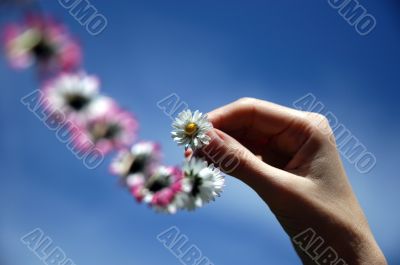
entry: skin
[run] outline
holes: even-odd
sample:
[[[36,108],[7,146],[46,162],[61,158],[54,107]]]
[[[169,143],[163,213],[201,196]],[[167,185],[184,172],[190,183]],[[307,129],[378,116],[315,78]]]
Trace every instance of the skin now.
[[[326,118],[319,114],[300,111],[253,98],[244,98],[210,112],[208,116],[215,129],[210,133],[211,143],[194,154],[203,156],[211,163],[217,163],[225,154],[233,154],[239,162],[232,166],[219,165],[221,169],[244,182],[257,192],[273,212],[285,231],[291,239],[306,229],[311,228],[325,241],[326,246],[332,247],[345,264],[382,265],[387,263],[383,254],[376,242],[363,212],[352,189],[338,153],[333,135]],[[310,257],[296,244],[292,244],[304,264],[318,264]]]

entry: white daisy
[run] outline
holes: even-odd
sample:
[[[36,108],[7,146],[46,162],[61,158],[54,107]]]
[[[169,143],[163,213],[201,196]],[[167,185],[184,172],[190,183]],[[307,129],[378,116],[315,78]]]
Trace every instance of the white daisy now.
[[[151,142],[144,141],[134,144],[130,150],[124,150],[120,152],[117,156],[112,162],[110,166],[110,170],[112,174],[119,176],[124,179],[126,179],[126,185],[130,186],[132,179],[127,176],[139,174],[148,177],[152,172],[154,167],[159,163],[161,155],[160,148],[158,144]]]
[[[175,129],[171,132],[173,140],[177,142],[180,145],[185,145],[185,148],[191,147],[194,150],[203,146],[209,144],[211,139],[206,133],[212,129],[212,124],[208,121],[207,116],[203,114],[197,110],[192,114],[191,110],[185,110],[180,113],[171,126]]]
[[[99,87],[99,82],[96,77],[83,74],[62,74],[46,84],[43,89],[45,101],[48,106],[50,111],[59,111],[71,118],[77,118],[82,119],[87,114],[90,105],[98,95]]]
[[[200,158],[192,157],[190,160],[185,162],[183,169],[185,176],[183,183],[183,191],[185,192],[179,194],[176,199],[176,203],[182,208],[190,210],[201,207],[206,203],[215,200],[215,197],[220,196],[224,183],[224,177],[219,169],[215,168],[212,164],[208,166],[207,162]]]

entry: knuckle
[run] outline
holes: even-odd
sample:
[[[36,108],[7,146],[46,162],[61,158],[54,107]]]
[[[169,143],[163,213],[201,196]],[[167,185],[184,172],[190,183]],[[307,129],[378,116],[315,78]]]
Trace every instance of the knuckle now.
[[[331,134],[332,132],[332,130],[330,126],[329,121],[325,116],[319,113],[309,112],[307,112],[306,115],[308,124],[316,131],[325,134]]]
[[[238,104],[245,105],[253,105],[257,100],[257,99],[250,97],[243,97],[241,98],[236,101]]]
[[[310,118],[314,120],[314,121],[321,122],[328,122],[327,118],[322,114],[313,112],[308,113],[310,114]]]

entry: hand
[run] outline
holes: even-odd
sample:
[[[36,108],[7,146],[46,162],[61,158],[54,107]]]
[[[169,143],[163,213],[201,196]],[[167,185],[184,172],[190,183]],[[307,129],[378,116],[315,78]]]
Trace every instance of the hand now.
[[[338,154],[333,136],[327,120],[320,114],[299,111],[264,101],[250,98],[244,98],[209,113],[209,118],[215,128],[210,134],[212,139],[210,145],[200,150],[200,155],[246,183],[255,190],[268,205],[294,243],[295,248],[304,264],[369,264],[374,265],[387,264],[385,259],[373,236],[362,210],[352,190]],[[220,158],[227,154],[235,155],[239,164],[231,163],[231,168],[218,165]],[[318,237],[324,241],[323,247],[316,248],[318,240],[311,244]],[[328,252],[321,256],[329,245],[331,257]]]

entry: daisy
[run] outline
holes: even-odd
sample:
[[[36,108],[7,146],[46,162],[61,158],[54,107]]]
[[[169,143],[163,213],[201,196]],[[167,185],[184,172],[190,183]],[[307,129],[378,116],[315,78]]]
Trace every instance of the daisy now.
[[[186,150],[189,147],[194,150],[203,146],[209,144],[210,138],[206,133],[212,129],[212,125],[207,119],[207,115],[203,115],[202,113],[197,110],[192,114],[191,110],[185,110],[180,113],[173,123],[172,125],[174,129],[171,133],[174,140],[180,145],[185,145]]]
[[[81,60],[81,50],[78,44],[70,35],[64,26],[48,18],[37,15],[30,15],[23,24],[11,24],[6,27],[4,37],[6,53],[11,65],[16,68],[23,69],[28,67],[36,62],[42,67],[48,70],[72,70],[78,66]]]
[[[43,88],[44,103],[47,105],[48,111],[58,111],[71,118],[79,120],[85,119],[88,114],[89,107],[94,100],[98,95],[99,87],[99,82],[97,77],[84,74],[74,74],[64,73],[46,83]]]
[[[136,179],[134,178],[126,178],[129,176],[139,176],[144,178],[148,178],[152,173],[153,169],[159,164],[161,157],[161,153],[159,145],[153,142],[143,141],[134,144],[130,150],[122,150],[111,163],[110,168],[111,173],[120,177],[127,182],[123,184],[131,187],[135,183]]]
[[[129,188],[130,192],[135,199],[139,202],[142,202],[144,197],[143,192],[142,193],[145,183],[145,182],[148,177],[146,177],[143,173],[139,172],[139,173],[132,174],[128,176],[126,180],[128,188]]]
[[[205,204],[215,199],[215,197],[220,196],[224,182],[224,178],[219,169],[216,168],[212,165],[208,165],[207,162],[199,158],[193,157],[188,161],[186,161],[183,167],[184,174],[185,176],[183,186],[184,193],[179,194],[176,200],[179,207],[191,210],[201,207]]]
[[[81,127],[81,130],[78,136],[74,139],[78,146],[88,146],[84,144],[89,141],[95,145],[104,155],[114,149],[120,149],[125,146],[132,144],[132,143],[136,136],[138,125],[137,121],[132,114],[119,108],[115,102],[108,98],[101,97],[93,102],[91,108],[90,107],[91,113],[87,121],[85,121]]]
[[[183,185],[183,174],[182,170],[176,167],[171,167],[159,166],[150,178],[141,180],[136,177],[136,185],[133,185],[131,191],[134,196],[138,199],[150,204],[154,208],[158,211],[163,212],[171,213],[175,213],[178,209],[177,205],[174,201],[176,195],[182,191]]]

